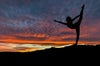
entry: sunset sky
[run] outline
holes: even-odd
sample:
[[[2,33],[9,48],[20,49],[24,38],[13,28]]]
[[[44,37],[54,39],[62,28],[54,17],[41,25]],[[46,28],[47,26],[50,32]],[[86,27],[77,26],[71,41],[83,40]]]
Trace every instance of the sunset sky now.
[[[54,19],[61,21],[66,22],[65,20],[67,16],[71,16],[73,18],[78,15],[79,15],[81,8],[81,7],[84,3],[86,6],[84,12],[84,17],[81,26],[81,32],[80,37],[79,44],[91,44],[93,45],[100,44],[100,7],[100,0],[0,0],[0,52],[29,52],[43,49],[47,48],[56,47],[62,47],[67,46],[71,44],[74,44],[76,39],[76,34],[75,30],[69,29],[67,26],[56,23],[52,20],[56,20]]]

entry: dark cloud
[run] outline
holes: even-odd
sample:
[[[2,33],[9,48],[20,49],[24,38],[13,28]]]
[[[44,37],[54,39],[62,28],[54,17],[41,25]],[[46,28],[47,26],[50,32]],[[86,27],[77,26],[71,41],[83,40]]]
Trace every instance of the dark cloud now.
[[[99,28],[100,28],[99,26],[100,8],[97,6],[100,6],[100,0],[95,0],[97,1],[91,0],[92,1],[86,0],[79,0],[75,1],[71,0],[8,0],[0,0],[0,31],[0,35],[10,36],[14,36],[19,39],[26,40],[39,40],[43,41],[48,38],[47,37],[42,38],[34,37],[24,37],[13,35],[16,34],[32,34],[34,35],[35,33],[40,34],[45,34],[51,36],[56,36],[58,37],[64,35],[62,36],[71,35],[75,35],[75,31],[73,32],[68,30],[62,31],[65,29],[67,29],[67,27],[53,22],[54,18],[55,19],[62,21],[65,21],[66,16],[71,15],[71,16],[75,16],[78,15],[81,9],[81,6],[83,3],[86,4],[86,8],[85,9],[83,23],[81,29],[82,27],[82,34],[81,32],[82,36],[85,32],[87,30],[91,36],[95,36],[96,33],[99,37],[100,37],[99,35],[100,31],[99,31],[95,33],[92,29],[91,31],[89,30],[94,28],[92,27],[95,27],[95,30]],[[70,40],[74,40],[74,38],[72,36],[71,38],[60,40],[63,41]],[[84,28],[84,26],[90,27],[88,28]],[[89,41],[92,41],[91,37],[90,39],[89,37]],[[93,41],[97,41],[96,40],[100,41],[99,40],[97,37],[97,39]],[[84,38],[82,38],[85,40],[88,40]]]

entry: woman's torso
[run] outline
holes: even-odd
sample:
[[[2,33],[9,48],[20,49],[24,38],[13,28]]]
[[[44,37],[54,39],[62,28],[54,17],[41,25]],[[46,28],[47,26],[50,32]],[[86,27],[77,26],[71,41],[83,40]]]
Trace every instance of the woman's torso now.
[[[76,29],[76,28],[75,24],[71,23],[67,23],[67,26],[72,29]]]

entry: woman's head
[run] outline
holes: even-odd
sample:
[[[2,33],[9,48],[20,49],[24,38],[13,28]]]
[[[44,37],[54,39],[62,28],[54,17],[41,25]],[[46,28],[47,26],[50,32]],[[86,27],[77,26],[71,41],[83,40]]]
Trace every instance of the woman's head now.
[[[69,15],[66,19],[67,22],[71,22],[71,20],[72,20],[70,16]]]

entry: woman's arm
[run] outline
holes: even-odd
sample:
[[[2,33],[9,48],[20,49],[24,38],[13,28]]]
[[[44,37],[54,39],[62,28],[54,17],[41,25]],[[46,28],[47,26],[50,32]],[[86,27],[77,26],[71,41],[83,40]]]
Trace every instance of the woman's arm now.
[[[77,16],[71,20],[73,21],[79,17],[81,15],[79,15]]]
[[[60,23],[66,25],[68,24],[66,23],[64,23],[60,21],[54,20],[54,22]]]

